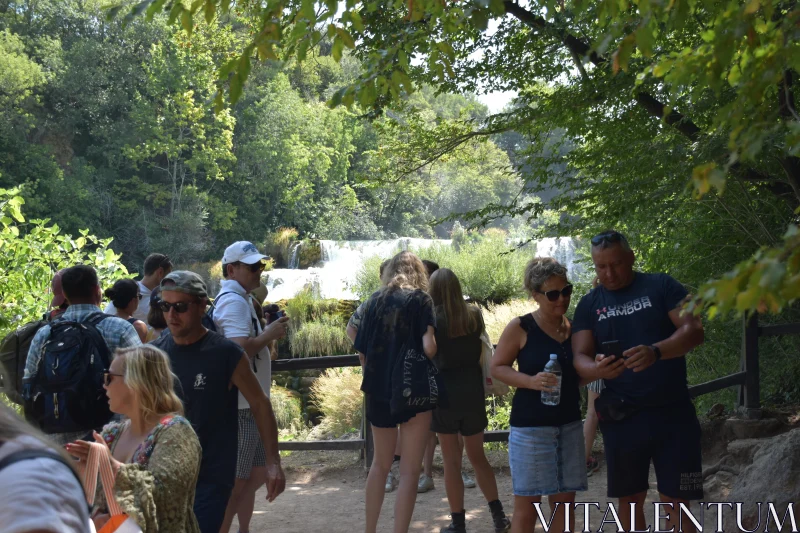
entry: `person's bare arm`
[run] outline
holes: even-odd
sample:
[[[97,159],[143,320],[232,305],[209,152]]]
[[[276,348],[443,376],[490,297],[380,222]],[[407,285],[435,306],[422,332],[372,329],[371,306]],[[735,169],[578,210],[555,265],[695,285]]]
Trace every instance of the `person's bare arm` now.
[[[133,325],[135,330],[137,332],[142,343],[146,343],[147,333],[147,326],[144,322],[140,321],[136,321]]]
[[[435,338],[435,332],[434,327],[429,325],[427,328],[426,332],[423,336],[423,349],[425,354],[429,359],[433,359],[437,352],[437,346]]]
[[[358,329],[349,324],[348,324],[346,328],[346,333],[351,342],[355,343],[355,341],[358,331]]]
[[[669,317],[677,329],[671,336],[655,344],[661,352],[663,359],[671,359],[683,357],[690,351],[704,342],[704,329],[701,319],[689,313],[682,312],[682,308],[678,307],[669,313]],[[642,371],[655,363],[656,359],[655,353],[651,346],[639,345],[623,352],[626,367],[636,372]]]
[[[492,377],[510,386],[545,391],[552,391],[558,380],[553,373],[541,372],[534,376],[515,370],[512,366],[527,338],[525,331],[520,326],[519,318],[515,318],[505,328],[499,340],[490,364]]]
[[[613,379],[619,376],[625,369],[625,361],[612,356],[604,357],[596,357],[596,349],[594,341],[594,336],[591,330],[582,330],[572,334],[573,365],[581,379],[581,383],[588,383],[600,379]]]
[[[253,357],[272,342],[285,336],[288,326],[289,317],[284,316],[273,322],[269,325],[256,337],[235,337],[228,339],[239,344],[243,348],[249,357]]]
[[[278,446],[278,431],[276,421],[270,400],[262,389],[251,368],[248,358],[242,357],[239,362],[233,374],[232,381],[247,401],[256,423],[266,454],[267,480],[267,500],[271,502],[285,490],[285,476],[281,467]]]

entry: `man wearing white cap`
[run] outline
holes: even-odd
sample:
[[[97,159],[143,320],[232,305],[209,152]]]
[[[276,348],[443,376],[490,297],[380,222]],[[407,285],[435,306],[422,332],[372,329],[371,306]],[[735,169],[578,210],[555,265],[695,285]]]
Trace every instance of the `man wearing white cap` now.
[[[283,317],[263,329],[256,313],[249,293],[259,288],[261,275],[265,267],[266,256],[260,253],[252,243],[238,240],[226,249],[222,261],[223,279],[221,289],[214,302],[215,309],[213,315],[218,331],[228,339],[242,346],[250,360],[254,372],[264,392],[269,396],[271,381],[271,365],[268,344],[285,336],[288,324],[288,317]],[[253,512],[256,490],[267,481],[265,451],[247,400],[239,394],[239,429],[236,479],[221,531],[228,532],[234,516],[238,515],[240,533],[247,533]]]

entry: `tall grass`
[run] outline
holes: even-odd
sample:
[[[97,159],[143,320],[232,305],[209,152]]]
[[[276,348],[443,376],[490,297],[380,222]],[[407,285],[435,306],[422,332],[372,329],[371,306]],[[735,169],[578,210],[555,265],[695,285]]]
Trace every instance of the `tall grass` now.
[[[288,390],[273,383],[270,389],[270,400],[279,429],[288,429],[298,422],[302,420],[302,410],[300,400],[296,397]]]
[[[311,388],[312,400],[323,414],[321,425],[337,437],[354,430],[360,428],[362,415],[362,402],[363,394],[360,389],[362,378],[361,368],[346,367],[327,369],[314,383]]]
[[[487,332],[492,342],[496,344],[505,328],[511,320],[519,316],[524,315],[532,311],[537,307],[533,300],[515,299],[502,304],[489,304],[482,312]]]
[[[329,315],[324,315],[320,319],[302,324],[299,329],[290,335],[290,344],[292,353],[296,357],[306,357],[347,354],[352,352],[352,343],[346,334],[345,327],[337,318]]]

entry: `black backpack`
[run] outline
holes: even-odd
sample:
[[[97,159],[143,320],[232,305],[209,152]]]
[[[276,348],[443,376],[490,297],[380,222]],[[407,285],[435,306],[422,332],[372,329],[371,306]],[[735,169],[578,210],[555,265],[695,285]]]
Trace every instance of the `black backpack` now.
[[[47,319],[43,319],[25,324],[6,335],[0,343],[0,392],[5,393],[11,402],[20,405],[24,404],[22,393],[22,384],[29,348],[35,335],[41,327],[48,323]]]
[[[35,423],[47,434],[86,431],[100,427],[109,421],[112,416],[103,387],[103,373],[109,366],[111,360],[109,348],[96,326],[109,315],[94,313],[83,323],[60,320],[52,322],[49,336],[43,347],[43,352],[35,375],[23,381],[26,418]]]

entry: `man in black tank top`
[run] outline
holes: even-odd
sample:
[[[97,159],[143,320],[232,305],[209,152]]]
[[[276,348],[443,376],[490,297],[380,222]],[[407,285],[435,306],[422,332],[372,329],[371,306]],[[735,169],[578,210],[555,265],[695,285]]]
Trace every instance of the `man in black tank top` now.
[[[667,525],[678,527],[678,504],[703,498],[700,427],[688,392],[685,355],[704,341],[703,326],[698,318],[681,311],[681,305],[687,295],[686,289],[669,275],[640,273],[633,270],[635,257],[625,237],[617,231],[607,231],[592,238],[592,257],[600,284],[580,300],[575,312],[572,343],[576,370],[584,379],[604,379],[606,387],[595,403],[603,435],[608,472],[608,496],[619,498],[621,520],[626,530],[631,531],[629,503],[637,504],[635,529],[645,529],[644,508],[650,463],[654,464],[661,501],[674,504]],[[602,362],[595,361],[595,354],[613,349],[616,353],[606,353]],[[691,527],[691,521],[683,520],[683,527]]]

